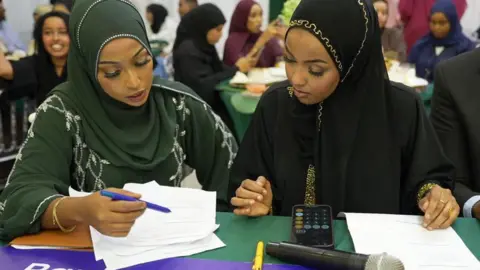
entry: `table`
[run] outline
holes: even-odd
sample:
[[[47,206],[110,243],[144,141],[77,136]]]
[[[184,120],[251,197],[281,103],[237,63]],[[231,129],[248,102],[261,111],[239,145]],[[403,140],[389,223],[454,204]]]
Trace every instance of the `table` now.
[[[256,248],[257,241],[261,240],[266,243],[270,241],[283,241],[288,240],[290,233],[291,217],[266,216],[259,218],[251,218],[235,216],[231,213],[217,213],[217,223],[221,225],[217,232],[218,237],[226,244],[225,248],[215,250],[188,257],[192,259],[204,259],[222,261],[251,262]],[[480,260],[480,222],[475,219],[459,218],[453,226],[455,230],[475,256]],[[353,243],[349,234],[346,222],[342,220],[334,220],[334,236],[336,249],[350,252],[354,251]],[[282,264],[282,262],[272,257],[266,255],[264,263]],[[93,260],[93,254],[90,259]]]
[[[240,93],[246,89],[240,88],[236,88],[229,85],[229,79],[216,86],[216,90],[219,91],[220,96],[234,124],[235,131],[237,135],[237,138],[241,141],[250,123],[252,115],[258,103],[259,98],[253,98],[245,97]]]

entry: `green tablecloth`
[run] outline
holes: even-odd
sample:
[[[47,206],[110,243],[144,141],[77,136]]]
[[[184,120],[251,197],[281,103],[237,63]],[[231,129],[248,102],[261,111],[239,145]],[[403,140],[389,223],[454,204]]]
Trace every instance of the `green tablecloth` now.
[[[226,244],[226,247],[191,256],[193,258],[247,262],[252,260],[256,247],[257,242],[261,240],[267,243],[271,241],[288,241],[290,234],[291,217],[287,217],[267,216],[259,218],[251,218],[235,216],[231,213],[217,213],[217,222],[220,226],[216,233],[219,238]],[[459,218],[453,226],[454,229],[474,255],[480,260],[480,222],[475,219]],[[334,236],[336,249],[350,252],[354,251],[353,243],[348,230],[346,222],[341,220],[334,220]],[[274,258],[266,255],[265,259],[265,263],[282,263]]]
[[[251,261],[254,255],[257,242],[261,240],[266,243],[270,241],[285,241],[289,239],[290,231],[291,218],[287,217],[279,217],[269,216],[258,218],[237,217],[230,213],[217,213],[217,223],[221,225],[217,233],[218,237],[226,244],[227,247],[193,256],[191,257],[196,258],[236,261]],[[480,222],[474,219],[459,218],[456,222],[453,227],[458,234],[476,257],[480,260]],[[346,251],[354,251],[353,243],[351,238],[345,221],[340,220],[336,220],[334,226],[334,233],[336,249]],[[280,263],[279,261],[266,255],[265,260],[266,263]]]
[[[229,79],[216,86],[216,89],[220,92],[220,96],[226,107],[229,114],[233,121],[237,138],[241,141],[250,123],[251,117],[258,103],[259,98],[251,97],[247,97],[241,94],[246,89],[240,88],[236,88],[229,85]]]

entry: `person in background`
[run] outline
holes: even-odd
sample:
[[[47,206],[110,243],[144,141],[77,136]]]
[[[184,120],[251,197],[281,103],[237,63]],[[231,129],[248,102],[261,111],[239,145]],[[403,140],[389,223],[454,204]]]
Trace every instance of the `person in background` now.
[[[175,38],[176,24],[171,21],[168,17],[168,11],[164,6],[157,4],[151,4],[147,6],[146,13],[146,21],[150,27],[147,27],[147,34],[152,51],[157,61],[157,65],[154,71],[154,75],[167,79],[172,76],[167,72],[167,59],[171,58],[170,54],[172,49]]]
[[[407,47],[407,54],[409,54],[412,48],[417,41],[429,32],[430,18],[430,12],[434,4],[438,0],[400,0],[399,5],[399,12],[402,20],[404,24],[404,34],[405,40]],[[466,0],[452,0],[456,8],[458,18],[462,18],[467,6]]]
[[[46,14],[37,21],[34,31],[34,39],[37,46],[37,53],[19,60],[11,62],[5,59],[4,54],[0,54],[0,77],[10,81],[6,90],[9,99],[17,99],[23,97],[29,97],[35,99],[37,107],[44,101],[48,93],[56,86],[66,81],[67,77],[67,58],[70,45],[70,38],[68,33],[69,21],[69,17],[66,13],[54,11]]]
[[[399,15],[398,8],[399,0],[388,0],[388,7],[389,15],[387,21],[386,27],[389,28],[397,27],[402,25],[400,14]]]
[[[36,233],[45,230],[57,230],[67,234],[77,227],[84,229],[92,226],[104,235],[115,237],[127,236],[136,219],[145,212],[146,204],[139,202],[118,202],[100,195],[99,191],[105,189],[138,198],[141,196],[120,189],[128,182],[143,183],[155,180],[161,185],[180,187],[183,178],[182,165],[187,164],[194,168],[203,189],[216,192],[218,212],[228,210],[227,192],[230,166],[236,154],[237,146],[228,128],[194,92],[182,84],[163,80],[153,77],[154,59],[149,46],[143,19],[131,2],[123,0],[77,0],[71,16],[69,32],[72,40],[68,61],[69,78],[67,82],[56,87],[38,109],[36,118],[19,153],[5,188],[0,196],[0,239],[7,242],[18,236]],[[82,198],[69,197],[69,187],[92,194]]]
[[[161,52],[163,56],[170,54],[172,50],[175,39],[176,31],[176,25],[168,16],[168,12],[164,6],[157,4],[150,4],[147,8],[146,16],[147,20],[150,25],[147,32],[150,42],[160,41],[168,43],[166,46],[162,46]]]
[[[33,16],[34,22],[36,23],[40,17],[41,17],[47,13],[51,12],[54,6],[45,4],[46,5],[37,5],[34,11]]]
[[[20,39],[17,33],[12,29],[11,25],[7,22],[6,17],[6,10],[3,3],[3,0],[0,0],[0,42],[7,48],[8,52],[12,53],[16,51],[21,51],[26,52],[26,47]]]
[[[223,103],[219,96],[219,92],[215,90],[216,85],[225,80],[234,76],[237,71],[247,72],[251,69],[250,60],[244,57],[237,60],[233,67],[226,66],[220,59],[215,46],[222,36],[223,27],[226,21],[224,15],[218,7],[212,4],[202,4],[183,17],[178,28],[173,53],[174,76],[175,80],[185,84],[194,90],[204,100],[212,107],[214,112],[218,114],[231,129],[233,129],[233,124]]]
[[[386,0],[374,0],[373,3],[376,13],[377,11],[379,25],[382,32],[382,44],[385,55],[392,55],[393,53],[395,59],[401,62],[405,62],[407,57],[406,54],[406,46],[404,40],[402,31],[401,26],[398,26],[390,28],[386,28],[387,21],[389,14],[388,4]]]
[[[478,88],[480,84],[480,48],[445,61],[439,64],[435,71],[434,90],[432,100],[431,121],[437,133],[446,155],[453,163],[456,169],[455,174],[455,189],[454,194],[460,205],[464,217],[474,217],[480,220],[480,123],[479,119],[480,111],[480,92]]]
[[[56,0],[53,4],[53,10],[56,11],[63,12],[69,14],[70,14],[71,11],[73,6],[73,1],[75,0]]]
[[[430,32],[417,42],[412,49],[408,56],[408,62],[415,65],[416,72],[416,76],[423,78],[431,82],[433,81],[435,67],[440,62],[471,50],[475,48],[475,43],[463,34],[459,19],[453,3],[449,0],[437,0],[430,12]]]
[[[198,4],[197,0],[179,0],[178,11],[178,12],[181,18],[182,17],[192,10],[198,6]]]
[[[35,9],[33,15],[34,23],[36,24],[39,18],[40,18],[47,13],[51,12],[53,8],[53,6],[51,5],[38,5]],[[30,56],[36,53],[36,48],[35,37],[29,44],[28,50],[27,54]]]
[[[276,215],[291,216],[292,207],[297,204],[326,204],[332,207],[333,217],[342,212],[405,214],[416,214],[425,213],[423,225],[430,230],[449,227],[458,216],[459,207],[451,192],[454,169],[444,155],[418,96],[413,89],[389,81],[382,53],[380,38],[381,32],[371,0],[346,1],[330,0],[303,0],[292,17],[285,41],[286,51],[285,58],[288,81],[273,85],[263,94],[243,140],[231,171],[230,193],[236,215],[261,216],[271,213]]]
[[[283,49],[280,43],[279,39],[283,39],[285,33],[281,31],[282,27],[275,21],[268,26],[266,31],[262,32],[261,29],[263,21],[263,11],[260,5],[256,2],[252,0],[241,0],[236,7],[232,16],[232,20],[230,26],[228,39],[226,40],[223,58],[224,63],[230,66],[234,66],[239,59],[245,56],[253,60],[252,66],[257,67],[274,67],[283,54]]]

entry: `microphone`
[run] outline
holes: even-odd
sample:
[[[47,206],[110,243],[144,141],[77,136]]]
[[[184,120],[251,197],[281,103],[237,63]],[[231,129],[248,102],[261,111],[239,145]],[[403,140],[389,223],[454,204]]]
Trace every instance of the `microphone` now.
[[[269,242],[266,247],[266,253],[283,261],[316,269],[343,270],[405,270],[403,263],[398,259],[385,253],[370,256],[361,254],[351,253],[340,251],[322,249],[310,247],[284,242]]]

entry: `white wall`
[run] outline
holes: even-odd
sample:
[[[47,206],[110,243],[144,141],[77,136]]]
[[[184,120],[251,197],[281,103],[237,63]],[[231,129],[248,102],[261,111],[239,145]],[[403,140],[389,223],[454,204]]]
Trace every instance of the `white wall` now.
[[[7,19],[12,26],[19,34],[26,45],[31,38],[33,29],[33,11],[38,4],[44,4],[49,3],[49,0],[2,0],[7,10]],[[216,45],[220,55],[222,57],[225,40],[228,36],[229,22],[235,7],[240,0],[199,0],[199,4],[206,3],[214,3],[222,10],[227,20],[224,30],[224,34],[222,40]],[[178,4],[178,0],[130,0],[135,4],[136,4],[142,14],[144,14],[147,6],[151,3],[156,3],[164,5],[169,10],[169,16],[178,23],[180,20],[177,10]],[[269,9],[269,0],[257,0],[264,9],[264,26],[268,25]]]
[[[199,4],[208,3],[212,3],[216,5],[221,9],[224,14],[227,21],[224,30],[223,37],[217,45],[217,49],[220,55],[223,56],[224,46],[225,41],[228,36],[229,22],[233,13],[235,7],[240,0],[199,0]],[[154,3],[162,4],[169,12],[169,16],[178,23],[180,20],[177,10],[178,6],[178,0],[131,0],[141,11],[143,10],[142,14],[145,13],[146,8],[149,4]],[[268,25],[269,9],[269,0],[257,0],[260,4],[264,10],[264,26]]]
[[[7,20],[16,32],[19,33],[20,37],[25,44],[28,44],[32,37],[33,27],[33,12],[35,8],[38,4],[44,4],[49,3],[49,0],[3,0],[3,3],[6,9]]]
[[[480,26],[480,0],[468,0],[467,3],[467,7],[466,11],[461,20],[462,28],[463,26],[464,33],[471,37]]]

